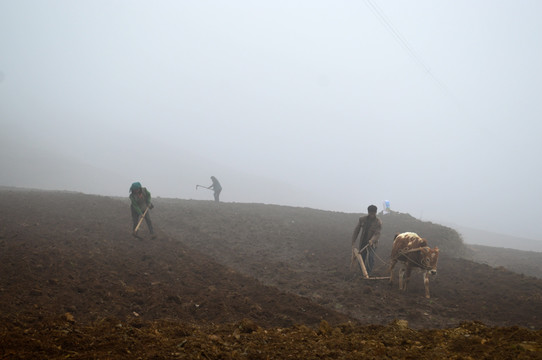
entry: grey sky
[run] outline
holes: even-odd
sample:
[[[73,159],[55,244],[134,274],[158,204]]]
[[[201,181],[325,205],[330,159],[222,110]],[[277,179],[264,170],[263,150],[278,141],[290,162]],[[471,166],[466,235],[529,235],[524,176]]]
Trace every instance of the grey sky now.
[[[539,205],[542,201],[541,178],[542,48],[542,1],[259,1],[0,1],[0,66],[1,184],[60,189],[125,196],[131,181],[141,181],[155,196],[212,199],[211,193],[195,189],[196,184],[210,185],[211,174],[223,182],[223,201],[274,203],[350,212],[365,212],[368,204],[390,200],[393,209],[427,220],[457,224],[542,240]]]

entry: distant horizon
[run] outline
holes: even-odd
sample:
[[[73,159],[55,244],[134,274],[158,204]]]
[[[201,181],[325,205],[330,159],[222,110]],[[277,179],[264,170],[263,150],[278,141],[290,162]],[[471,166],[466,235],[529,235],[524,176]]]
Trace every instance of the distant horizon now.
[[[394,211],[394,212],[409,215],[422,222],[429,222],[452,228],[460,234],[465,244],[485,246],[497,248],[507,248],[522,251],[527,251],[542,252],[542,240],[498,232],[459,224],[455,224],[444,221],[425,219],[421,219],[407,212]],[[90,193],[77,190],[55,189],[49,189],[3,185],[0,184],[0,190],[4,190],[15,189],[19,191],[37,191],[64,192],[95,196],[102,196],[123,199],[128,197],[128,195]],[[321,211],[326,212],[336,212],[348,214],[364,214],[367,212],[354,212],[299,206],[286,204],[236,201],[223,201],[224,203],[241,204],[256,204],[288,207]],[[193,201],[207,201],[212,202],[212,199],[199,199],[175,197],[163,196],[154,196],[154,198]],[[481,240],[480,234],[485,237]],[[486,236],[490,237],[488,241]],[[381,215],[379,210],[379,217]]]

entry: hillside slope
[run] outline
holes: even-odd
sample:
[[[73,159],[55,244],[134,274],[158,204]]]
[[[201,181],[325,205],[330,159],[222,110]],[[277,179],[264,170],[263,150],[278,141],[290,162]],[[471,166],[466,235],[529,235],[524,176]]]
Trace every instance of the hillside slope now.
[[[156,199],[157,224],[189,246],[210,255],[221,263],[240,272],[254,277],[266,284],[287,292],[306,297],[321,305],[334,309],[368,324],[385,324],[397,319],[406,319],[412,327],[452,327],[463,321],[476,320],[495,325],[520,325],[538,328],[542,326],[542,282],[537,279],[460,258],[470,252],[453,229],[417,220],[406,214],[383,215],[383,230],[378,250],[375,275],[386,276],[393,237],[396,232],[413,231],[428,239],[430,246],[439,246],[441,250],[438,275],[430,280],[431,300],[424,299],[422,275],[414,272],[408,291],[404,293],[389,285],[387,280],[361,280],[359,270],[350,270],[350,240],[358,215],[270,205],[199,202],[165,199]]]
[[[503,267],[517,273],[535,277],[542,279],[542,252],[528,251],[497,247],[478,245],[466,245],[471,250],[468,258],[479,263],[487,264],[493,267]]]
[[[90,322],[108,317],[142,320],[173,319],[191,322],[229,322],[246,318],[257,322],[263,326],[285,326],[297,323],[317,324],[324,318],[333,323],[347,321],[347,317],[326,309],[298,296],[283,293],[274,288],[264,286],[256,280],[233,271],[160,231],[158,238],[151,241],[131,237],[129,208],[116,199],[65,192],[15,191],[0,191],[0,217],[2,221],[0,233],[0,307],[2,316],[9,317],[29,313],[43,317],[71,314],[77,321]]]
[[[449,224],[449,226],[457,230],[463,238],[466,244],[472,245],[493,247],[498,248],[512,249],[526,251],[537,252],[542,253],[542,240],[529,239],[511,235],[501,234],[463,226]]]
[[[519,325],[542,328],[542,281],[519,274],[459,258],[468,251],[455,231],[446,227],[417,220],[406,214],[391,214],[382,217],[384,228],[377,252],[376,275],[386,276],[391,243],[396,232],[414,231],[442,250],[438,275],[430,280],[431,300],[424,299],[421,274],[414,273],[407,292],[401,292],[385,280],[362,280],[358,269],[350,267],[350,238],[358,215],[273,205],[222,203],[156,198],[152,217],[159,234],[157,239],[135,239],[130,234],[128,200],[61,192],[0,191],[2,225],[0,244],[1,301],[7,314],[40,309],[47,313],[71,313],[81,320],[95,320],[102,316],[137,317],[148,320],[167,318],[217,322],[234,321],[244,317],[269,325],[301,323],[314,324],[324,318],[331,322],[339,322],[349,318],[368,324],[386,324],[396,319],[405,319],[415,328],[456,326],[462,321],[478,320],[491,325]]]
[[[542,284],[539,280],[457,258],[465,249],[453,230],[434,224],[420,222],[403,213],[384,218],[384,232],[378,253],[382,261],[377,270],[385,274],[387,254],[394,231],[416,231],[444,249],[437,277],[431,280],[432,299],[424,299],[420,276],[415,277],[405,294],[383,281],[360,280],[359,270],[349,271],[350,237],[358,215],[257,204],[216,204],[212,202],[158,199],[152,214],[159,237],[151,240],[143,227],[141,240],[131,236],[128,204],[127,200],[74,193],[0,189],[0,230],[0,357],[8,359],[124,358],[183,359],[202,358],[253,359],[382,358],[391,359],[414,358],[540,358],[542,333],[541,308]]]

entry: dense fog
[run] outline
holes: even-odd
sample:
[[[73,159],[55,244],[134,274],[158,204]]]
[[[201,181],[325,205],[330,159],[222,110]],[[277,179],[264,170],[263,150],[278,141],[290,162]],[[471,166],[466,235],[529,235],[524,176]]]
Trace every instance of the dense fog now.
[[[154,196],[212,200],[212,193],[195,185],[210,185],[212,174],[222,182],[222,201],[271,203],[346,212],[366,212],[367,206],[389,200],[392,210],[408,213],[420,219],[542,240],[542,226],[540,221],[542,130],[541,113],[542,3],[535,1],[504,2],[482,1],[324,1],[220,2],[198,1],[45,1],[0,1],[0,185],[78,191],[97,194],[127,196],[130,183],[140,181]]]

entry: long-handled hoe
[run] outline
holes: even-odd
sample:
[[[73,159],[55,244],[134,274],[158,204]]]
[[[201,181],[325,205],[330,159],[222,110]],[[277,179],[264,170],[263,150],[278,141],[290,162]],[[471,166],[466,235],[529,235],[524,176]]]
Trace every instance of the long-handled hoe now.
[[[133,236],[139,238],[140,238],[137,234],[138,231],[149,209],[149,207],[148,206],[140,218],[136,227],[135,228],[133,232]]]

